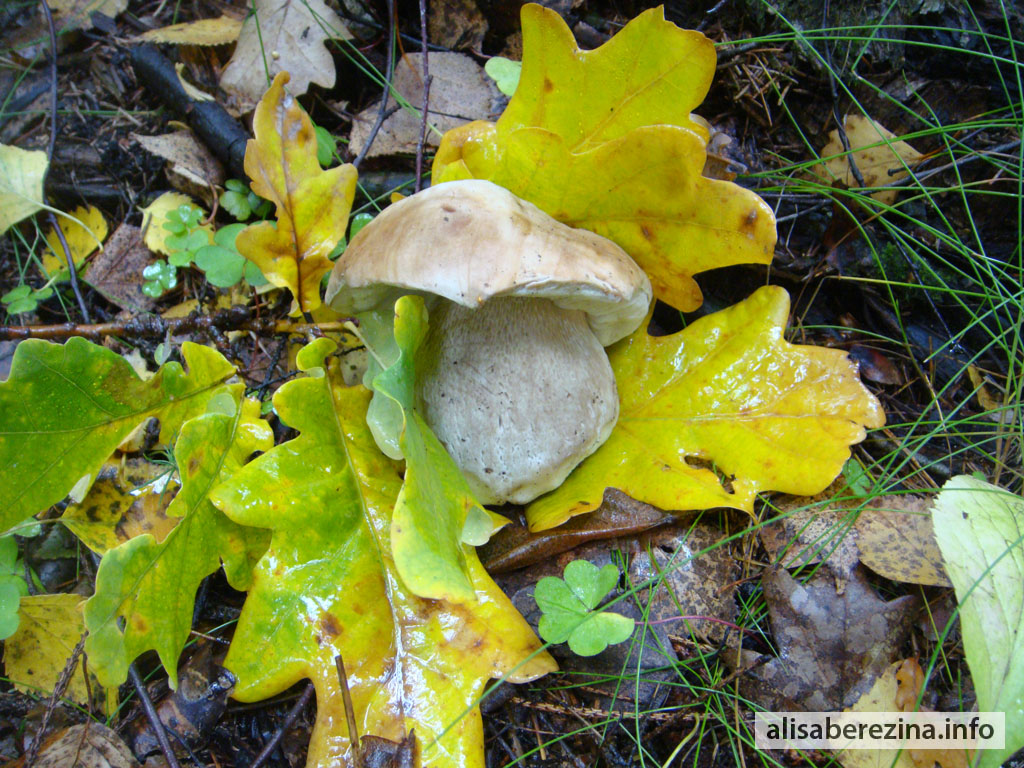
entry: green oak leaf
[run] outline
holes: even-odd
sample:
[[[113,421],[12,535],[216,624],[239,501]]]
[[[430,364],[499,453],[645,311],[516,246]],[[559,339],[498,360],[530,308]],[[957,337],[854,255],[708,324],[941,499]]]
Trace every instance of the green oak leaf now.
[[[160,442],[169,445],[185,420],[205,411],[207,402],[234,374],[235,368],[216,350],[187,342],[181,346],[188,373],[177,363],[165,363],[153,377],[143,382],[127,361],[106,348],[76,337],[61,345],[39,340],[25,340],[16,347],[8,380],[0,383],[0,522],[2,531],[61,500],[79,483],[87,487],[120,442],[148,417],[159,417],[161,424]]]
[[[395,303],[394,338],[399,350],[397,360],[373,379],[374,390],[387,396],[401,408],[403,418],[399,444],[406,463],[404,483],[396,504],[392,523],[391,538],[396,567],[410,590],[420,597],[458,601],[470,599],[472,592],[468,577],[462,538],[466,521],[472,509],[478,522],[483,509],[473,496],[461,472],[415,407],[414,385],[415,381],[414,357],[427,332],[427,314],[422,297],[406,295]]]
[[[568,642],[570,649],[579,656],[592,656],[602,652],[609,645],[623,642],[631,636],[635,625],[633,620],[619,614],[594,610],[600,601],[618,582],[619,570],[611,563],[600,568],[585,560],[576,560],[569,563],[564,570],[564,580],[556,577],[545,577],[539,580],[535,588],[535,599],[542,613],[538,628],[539,633],[546,642],[555,643]]]
[[[172,688],[177,686],[177,661],[191,631],[196,591],[204,578],[218,569],[222,560],[229,583],[238,590],[250,586],[253,566],[269,545],[269,530],[239,526],[214,507],[209,498],[212,488],[231,477],[255,451],[266,451],[273,446],[273,432],[259,416],[260,402],[246,398],[233,414],[209,413],[186,422],[174,450],[182,484],[166,515],[182,518],[161,542],[150,534],[142,534],[106,552],[96,577],[96,592],[85,605],[85,624],[90,633],[86,647],[92,669],[104,685],[115,686],[126,680],[128,663],[146,650],[155,649],[167,671]],[[123,631],[118,625],[119,616],[125,618]]]
[[[964,651],[976,692],[979,711],[1005,712],[1005,749],[983,750],[978,768],[997,768],[1024,745],[1024,550],[1024,500],[1019,496],[977,478],[961,475],[946,482],[936,500],[932,515],[935,537],[957,596]]]
[[[370,393],[362,386],[344,387],[336,365],[325,360],[337,345],[322,337],[298,352],[297,365],[307,375],[282,385],[273,398],[275,411],[299,434],[253,460],[212,493],[213,502],[239,524],[273,528],[270,548],[259,562],[225,664],[239,679],[232,696],[246,703],[276,695],[306,677],[315,683],[317,719],[310,742],[307,766],[321,768],[350,765],[351,751],[335,657],[343,657],[359,733],[399,741],[414,730],[424,765],[483,768],[483,733],[477,705],[487,679],[506,675],[511,682],[527,681],[555,668],[520,615],[486,573],[471,549],[465,551],[474,599],[465,605],[415,597],[397,573],[390,551],[391,514],[402,484],[398,465],[379,452],[365,422]]]

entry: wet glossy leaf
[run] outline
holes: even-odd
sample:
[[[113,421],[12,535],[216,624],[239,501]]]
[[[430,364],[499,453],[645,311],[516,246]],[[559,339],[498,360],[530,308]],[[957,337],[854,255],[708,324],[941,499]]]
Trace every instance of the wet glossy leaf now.
[[[606,487],[614,487],[639,500],[667,510],[690,510],[726,506],[751,512],[755,493],[770,489],[808,496],[821,491],[834,479],[849,456],[849,445],[863,439],[865,426],[876,427],[885,422],[880,404],[861,384],[854,366],[842,351],[791,344],[782,339],[789,308],[788,295],[780,288],[764,287],[737,305],[699,320],[675,335],[650,338],[644,327],[609,350],[621,400],[620,418],[608,441],[574,471],[561,487],[535,501],[526,509],[532,530],[543,530],[560,524],[570,517],[597,508]]]
[[[524,54],[522,80],[498,123],[475,122],[446,133],[433,164],[433,183],[465,178],[483,178],[498,183],[567,224],[596,231],[621,245],[649,275],[657,297],[685,311],[697,308],[702,298],[692,274],[728,264],[771,261],[775,239],[774,214],[758,196],[729,182],[703,178],[708,130],[689,114],[705,96],[714,71],[715,56],[712,44],[700,33],[682,30],[665,21],[660,8],[644,12],[598,50],[581,53],[557,13],[529,4],[523,8]]]
[[[187,421],[174,448],[183,486],[166,512],[169,516],[182,518],[161,542],[148,533],[136,537],[106,552],[97,574],[95,595],[86,603],[85,618],[90,633],[86,647],[92,668],[106,685],[118,685],[127,677],[127,665],[143,651],[155,649],[169,675],[171,686],[176,687],[178,659],[192,627],[195,593],[203,579],[223,565],[229,582],[237,589],[246,589],[251,581],[252,567],[268,546],[270,532],[257,528],[246,528],[227,519],[208,499],[211,489],[237,471],[253,452],[269,450],[274,440],[269,425],[259,417],[259,402],[246,398],[236,414],[210,413]],[[118,617],[124,617],[124,631],[118,627]]]
[[[935,536],[957,596],[964,650],[976,692],[979,711],[1005,711],[1006,744],[1003,750],[984,750],[979,765],[985,768],[997,767],[1024,745],[1024,551],[1024,499],[990,483],[968,476],[957,476],[946,482],[936,500],[933,515]]]
[[[327,257],[345,234],[357,176],[354,166],[347,164],[325,171],[321,169],[316,156],[317,141],[312,123],[297,101],[283,90],[289,75],[280,73],[257,107],[254,119],[254,139],[247,144],[245,167],[255,193],[274,202],[276,209],[277,223],[262,222],[249,226],[237,236],[236,245],[240,253],[255,263],[271,284],[288,289],[293,293],[292,315],[310,311],[321,305],[320,281],[333,265]]]
[[[419,597],[465,601],[473,597],[461,540],[463,528],[470,510],[476,508],[481,519],[486,515],[471,493],[461,472],[416,409],[414,401],[414,356],[427,331],[427,314],[421,297],[408,296],[400,298],[395,305],[394,337],[400,353],[394,364],[376,376],[373,381],[374,389],[390,398],[401,410],[402,419],[399,445],[406,462],[404,482],[395,505],[391,533],[392,549],[398,571],[408,588]]]
[[[144,242],[150,250],[168,257],[175,251],[166,242],[175,235],[168,226],[175,228],[177,221],[180,225],[180,209],[184,207],[201,212],[197,204],[187,195],[176,192],[165,192],[142,209],[143,217]],[[207,242],[212,242],[213,234],[211,225],[200,225],[195,226],[207,234]]]
[[[464,553],[474,596],[463,604],[413,597],[399,577],[390,554],[391,514],[401,486],[396,464],[380,454],[364,421],[370,393],[362,387],[345,388],[336,372],[325,370],[325,357],[334,344],[322,338],[300,352],[298,364],[309,375],[281,386],[274,398],[275,409],[300,435],[257,458],[213,493],[216,503],[239,524],[274,527],[270,548],[259,564],[225,665],[240,679],[233,696],[243,702],[271,697],[305,677],[313,680],[317,691],[317,720],[309,750],[308,766],[344,766],[350,751],[334,656],[343,655],[361,736],[374,735],[398,742],[414,728],[423,765],[483,766],[482,730],[476,702],[487,679],[509,673],[512,681],[527,681],[554,669],[546,653],[530,657],[540,644],[468,548]]]
[[[129,363],[106,348],[79,338],[72,338],[63,346],[39,340],[22,341],[16,348],[8,381],[0,383],[0,506],[0,531],[7,528],[61,500],[86,476],[90,484],[106,459],[129,433],[147,418],[156,417],[161,421],[160,442],[169,445],[185,420],[205,410],[207,402],[235,372],[233,366],[215,350],[188,342],[181,346],[188,373],[177,363],[165,363],[154,377],[142,382]]]

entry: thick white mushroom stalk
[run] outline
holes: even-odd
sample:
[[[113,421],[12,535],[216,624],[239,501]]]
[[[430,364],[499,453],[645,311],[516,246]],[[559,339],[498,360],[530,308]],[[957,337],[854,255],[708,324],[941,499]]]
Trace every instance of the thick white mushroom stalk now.
[[[442,184],[396,203],[360,231],[333,268],[326,299],[338,311],[359,316],[363,335],[375,355],[368,380],[397,353],[389,335],[389,315],[398,296],[413,293],[425,296],[430,315],[428,333],[416,357],[416,401],[424,419],[445,446],[482,504],[525,503],[558,486],[576,465],[608,439],[619,413],[615,381],[604,348],[632,332],[645,318],[652,291],[647,277],[619,246],[588,231],[572,229],[490,182],[474,180]],[[392,458],[401,458],[394,426],[402,419],[382,397],[376,397],[367,418],[381,449]]]

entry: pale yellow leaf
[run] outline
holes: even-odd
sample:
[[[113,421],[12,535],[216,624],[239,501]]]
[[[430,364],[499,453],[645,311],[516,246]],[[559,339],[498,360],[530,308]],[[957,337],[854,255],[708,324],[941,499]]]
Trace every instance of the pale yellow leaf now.
[[[311,83],[330,89],[335,84],[335,65],[325,41],[332,38],[350,39],[351,35],[338,15],[321,0],[254,0],[253,11],[243,23],[235,52],[221,76],[220,86],[237,100],[240,111],[249,111],[268,88],[267,74],[272,78],[279,72],[286,71],[291,75],[290,92],[296,96],[305,93]]]
[[[4,234],[12,225],[33,214],[44,207],[43,198],[43,180],[47,167],[47,157],[44,151],[25,150],[12,146],[0,144],[0,235]]]
[[[50,0],[49,5],[58,17],[54,20],[62,31],[68,31],[74,29],[89,29],[93,27],[92,15],[97,13],[111,18],[115,18],[128,7],[128,0]]]
[[[166,239],[173,234],[163,227],[168,219],[168,214],[182,205],[190,205],[197,208],[202,208],[193,199],[186,195],[175,192],[166,192],[158,197],[148,206],[142,208],[143,217],[144,243],[153,251],[166,256],[171,254],[165,243]],[[213,235],[212,229],[208,224],[200,227],[210,233],[211,244]]]

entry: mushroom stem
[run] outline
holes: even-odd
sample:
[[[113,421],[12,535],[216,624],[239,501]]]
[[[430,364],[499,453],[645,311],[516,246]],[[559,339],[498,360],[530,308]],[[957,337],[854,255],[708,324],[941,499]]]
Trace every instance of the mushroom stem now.
[[[545,298],[493,298],[474,310],[443,300],[432,309],[428,334],[417,356],[417,395],[423,416],[464,474],[481,503],[525,503],[559,485],[574,467],[607,439],[618,416],[618,401],[614,376],[605,351],[591,329],[584,311],[561,309]]]

